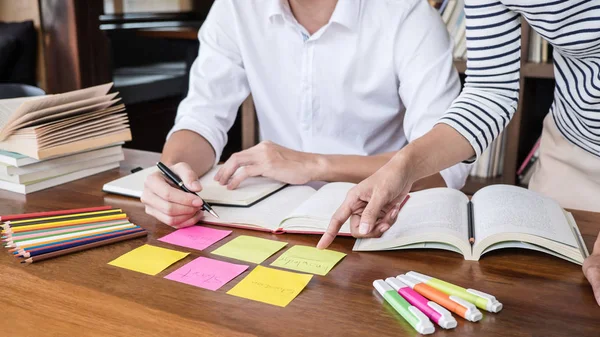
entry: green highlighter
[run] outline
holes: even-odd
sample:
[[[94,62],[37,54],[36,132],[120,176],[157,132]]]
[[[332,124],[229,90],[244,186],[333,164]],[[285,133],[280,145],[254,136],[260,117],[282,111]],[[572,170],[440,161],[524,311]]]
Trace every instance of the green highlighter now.
[[[427,316],[418,309],[410,304],[402,297],[388,284],[383,280],[380,279],[373,282],[374,287],[393,308],[420,334],[432,334],[435,330],[434,326]]]
[[[458,297],[474,304],[481,309],[494,313],[499,312],[503,306],[494,296],[472,289],[467,289],[429,276],[412,271],[405,274],[414,278],[432,287],[449,295]]]

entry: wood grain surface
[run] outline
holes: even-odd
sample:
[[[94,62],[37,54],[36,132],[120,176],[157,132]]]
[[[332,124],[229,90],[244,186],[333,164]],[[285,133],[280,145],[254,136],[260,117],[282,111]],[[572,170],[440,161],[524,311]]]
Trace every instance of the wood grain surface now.
[[[226,291],[239,282],[255,265],[219,290],[214,292],[167,280],[163,276],[199,256],[240,263],[226,258],[210,255],[211,251],[238,235],[244,234],[288,242],[290,247],[295,244],[316,245],[319,236],[287,234],[277,235],[235,229],[232,235],[202,252],[175,246],[156,241],[173,230],[145,214],[142,204],[137,200],[102,193],[101,185],[127,173],[136,166],[148,167],[157,161],[158,154],[127,150],[126,161],[119,170],[115,170],[26,196],[0,191],[0,214],[6,214],[107,205],[123,208],[134,222],[150,231],[149,237],[116,244],[26,266],[20,264],[5,252],[0,255],[0,336],[11,336],[300,336],[413,336],[418,335],[372,290],[372,281],[413,270],[442,278],[447,281],[494,294],[505,306],[499,314],[485,313],[482,321],[473,324],[458,317],[458,328],[446,331],[436,327],[435,336],[598,336],[600,332],[600,309],[593,299],[592,292],[581,271],[580,266],[540,253],[518,250],[504,250],[487,254],[479,262],[465,261],[460,255],[447,251],[425,250],[355,253],[351,251],[354,240],[350,238],[338,238],[331,248],[349,254],[326,277],[314,276],[305,290],[285,308],[277,307],[227,295]],[[192,253],[188,257],[154,277],[107,265],[113,259],[145,243]],[[600,213],[573,212],[590,250],[600,227]],[[267,266],[281,254],[283,249],[261,265]]]

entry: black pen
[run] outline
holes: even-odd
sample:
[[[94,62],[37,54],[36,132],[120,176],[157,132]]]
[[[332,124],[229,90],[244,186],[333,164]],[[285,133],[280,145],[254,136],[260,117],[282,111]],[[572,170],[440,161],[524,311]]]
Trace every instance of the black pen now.
[[[182,190],[188,193],[194,194],[198,196],[203,202],[202,209],[217,218],[219,217],[209,204],[205,201],[196,193],[188,189],[184,184],[180,177],[170,170],[167,166],[158,161],[157,166],[160,170],[165,176]]]

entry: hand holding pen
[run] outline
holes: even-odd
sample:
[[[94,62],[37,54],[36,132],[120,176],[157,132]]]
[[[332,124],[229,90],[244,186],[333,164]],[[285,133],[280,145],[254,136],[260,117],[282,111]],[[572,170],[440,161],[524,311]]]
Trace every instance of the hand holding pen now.
[[[196,174],[188,164],[184,163],[179,163],[167,168],[173,175],[174,181],[161,171],[152,174],[146,178],[144,189],[141,200],[146,206],[146,213],[156,218],[162,222],[172,227],[179,228],[191,226],[203,219],[205,207],[203,200],[196,193],[201,191],[202,187],[199,182]],[[179,185],[180,181],[187,191],[182,189]],[[213,209],[208,205],[209,212]]]

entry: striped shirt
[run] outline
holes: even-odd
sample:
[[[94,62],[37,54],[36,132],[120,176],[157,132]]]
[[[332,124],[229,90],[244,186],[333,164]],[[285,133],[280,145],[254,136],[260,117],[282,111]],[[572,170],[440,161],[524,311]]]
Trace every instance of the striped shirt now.
[[[557,1],[553,0],[465,0],[466,29],[468,57],[465,88],[440,121],[453,127],[471,143],[478,157],[507,125],[517,108],[519,93],[519,80],[521,48],[521,17],[525,18],[532,28],[553,46],[554,69],[556,84],[553,103],[550,110],[559,130],[567,140],[596,156],[600,156],[600,1],[582,0]]]

